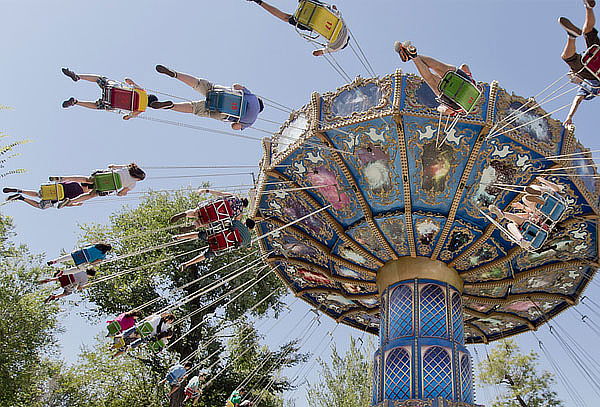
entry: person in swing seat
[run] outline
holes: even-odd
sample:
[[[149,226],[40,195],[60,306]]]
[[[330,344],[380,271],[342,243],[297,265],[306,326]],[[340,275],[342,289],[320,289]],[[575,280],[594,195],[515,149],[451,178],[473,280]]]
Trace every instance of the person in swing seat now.
[[[222,112],[209,110],[205,100],[197,101],[176,103],[172,106],[166,108],[182,113],[193,114],[200,117],[206,117],[224,121],[232,121],[231,128],[235,130],[243,130],[253,125],[258,117],[259,113],[263,111],[264,107],[263,101],[243,86],[239,84],[235,84],[231,87],[235,90],[243,92],[243,97],[247,104],[245,112],[238,120]],[[163,65],[156,65],[156,71],[170,77],[178,80],[191,87],[203,96],[207,96],[209,91],[222,89],[226,91],[227,87],[216,85],[205,79],[195,77],[191,75],[173,70]]]
[[[232,211],[232,218],[240,221],[244,210],[249,204],[248,198],[240,198],[231,193],[207,189],[201,189],[197,192],[201,194],[205,193],[209,194],[216,198],[222,198],[228,202]],[[207,205],[207,202],[202,202],[194,209],[179,213],[171,217],[169,221],[171,223],[175,223],[180,220],[186,218],[190,218],[194,220],[192,225],[180,228],[180,233],[184,233],[208,226],[202,222],[199,209]]]
[[[135,163],[128,164],[110,164],[107,169],[99,172],[110,172],[114,171],[115,174],[118,174],[121,182],[121,187],[117,192],[117,196],[126,196],[128,192],[134,189],[137,182],[145,179],[146,175],[144,171]],[[79,175],[71,176],[55,176],[49,177],[49,181],[68,182],[77,182],[86,183],[94,185],[94,173],[90,176],[83,176]],[[73,199],[67,199],[60,204],[66,206],[80,205],[85,201],[93,198],[99,196],[99,193],[93,189],[92,190]]]
[[[75,199],[92,191],[94,186],[93,183],[85,182],[64,181],[59,183],[62,187],[65,199],[61,201],[48,200],[44,199],[36,200],[27,197],[38,198],[42,198],[41,192],[8,187],[3,188],[3,192],[12,194],[5,200],[10,201],[22,201],[33,207],[44,210],[54,206],[54,205],[58,203],[57,207],[61,208],[65,206],[79,206],[82,204],[80,203],[69,201]]]
[[[440,96],[439,85],[443,77],[451,70],[471,82],[475,83],[470,69],[467,64],[461,64],[458,68],[452,65],[447,64],[431,57],[417,54],[417,48],[409,41],[400,42],[396,41],[394,45],[395,50],[398,54],[402,62],[407,62],[412,60],[423,79],[439,99]],[[455,113],[454,109],[442,103],[438,108],[439,113],[451,115]]]
[[[255,227],[255,222],[251,219],[247,219],[243,224],[240,220],[234,219],[232,222],[231,228],[239,231],[242,240],[237,247],[242,248],[250,246],[252,241],[251,230]],[[192,259],[182,264],[180,268],[182,271],[191,265],[199,263],[208,258],[214,257],[215,254],[209,247],[206,251]],[[199,232],[193,232],[174,236],[173,240],[190,240],[196,238],[203,240],[207,239],[207,234],[204,230]]]
[[[578,27],[565,17],[558,18],[559,23],[565,30],[567,34],[567,41],[561,56],[564,61],[570,68],[569,76],[573,82],[578,84],[580,88],[577,92],[572,102],[570,109],[564,122],[565,127],[571,127],[573,124],[573,118],[580,104],[585,100],[591,100],[600,94],[600,81],[590,72],[584,68],[581,54],[577,53],[576,44],[576,38],[583,35],[588,48],[594,45],[600,45],[600,41],[597,30],[595,27],[595,15],[593,9],[595,5],[595,0],[583,0],[585,8],[585,21],[582,29]]]
[[[118,87],[118,83],[103,76],[92,74],[78,74],[67,68],[61,68],[63,74],[75,81],[84,80],[90,82],[97,83],[99,87],[104,90],[109,86]],[[113,107],[109,106],[101,99],[97,101],[80,101],[73,97],[72,97],[62,102],[62,107],[67,108],[75,105],[90,109],[99,110],[113,110]],[[150,94],[148,96],[148,107],[155,109],[161,109],[170,108],[174,105],[172,101],[159,101],[157,96]],[[136,110],[134,110],[123,116],[123,120],[128,120],[137,116],[143,112]],[[125,78],[125,83],[126,83],[135,89],[144,90],[130,78]]]
[[[318,0],[313,0],[314,3],[317,3],[327,8],[337,17],[342,21],[342,27],[334,42],[328,42],[326,46],[315,50],[311,53],[315,56],[321,56],[325,54],[332,53],[344,49],[348,46],[350,39],[349,31],[341,18],[341,14],[335,5],[330,6]],[[246,0],[256,3],[273,16],[296,27],[300,30],[307,31],[312,31],[311,28],[297,22],[294,15],[284,12],[272,5],[262,0]]]
[[[56,273],[55,277],[44,279],[37,282],[40,284],[44,284],[49,282],[58,281],[63,291],[61,294],[53,295],[48,296],[43,302],[46,303],[63,297],[71,294],[76,290],[81,291],[89,281],[89,277],[95,276],[97,270],[90,268],[86,270],[73,273],[66,273],[62,271]]]
[[[106,259],[106,255],[112,248],[111,244],[102,243],[98,243],[75,251],[55,259],[47,261],[47,265],[53,265],[59,263],[63,263],[73,261],[77,267],[84,264],[95,264]]]

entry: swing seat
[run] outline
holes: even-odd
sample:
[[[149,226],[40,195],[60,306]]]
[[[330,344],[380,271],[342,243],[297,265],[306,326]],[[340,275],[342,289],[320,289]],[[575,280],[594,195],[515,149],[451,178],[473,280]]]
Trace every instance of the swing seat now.
[[[115,338],[115,340],[113,346],[114,349],[121,349],[125,347],[126,347],[126,343],[124,339],[125,338],[120,337],[119,338]]]
[[[217,255],[221,254],[237,247],[242,243],[242,238],[240,233],[238,229],[234,228],[216,233],[211,235],[207,236],[207,240],[211,251]]]
[[[537,209],[544,215],[549,219],[554,222],[558,222],[566,211],[567,209],[567,204],[563,199],[548,193],[542,194],[542,199],[545,201],[543,205],[541,204],[536,205]]]
[[[142,338],[144,338],[152,334],[154,330],[152,326],[149,322],[145,322],[140,325],[136,327],[136,330]]]
[[[201,223],[206,224],[221,221],[229,219],[233,217],[233,211],[229,202],[229,201],[222,199],[211,202],[199,208],[198,210],[200,217]]]
[[[113,171],[109,171],[107,172],[97,172],[93,175],[94,179],[94,190],[101,195],[106,195],[110,193],[118,190],[122,188],[122,185],[120,175]]]
[[[109,336],[115,336],[121,333],[121,327],[118,321],[113,321],[107,325],[108,335]]]
[[[87,251],[87,249],[81,249],[71,253],[71,256],[76,266],[78,266],[82,264],[89,263],[89,255]]]
[[[582,62],[586,70],[592,74],[596,79],[600,80],[600,46],[596,44],[591,45],[582,56]]]
[[[459,113],[468,114],[472,111],[481,97],[483,92],[472,80],[468,79],[453,71],[449,71],[444,76],[438,85],[438,89],[440,93],[440,102],[446,105]]]
[[[166,346],[166,345],[162,339],[155,341],[149,343],[148,346],[153,352],[158,353],[163,350]]]
[[[137,112],[143,112],[146,110],[148,103],[148,96],[146,91],[139,89],[116,87],[118,86],[107,86],[103,91],[102,99],[104,106],[109,109],[116,109]]]
[[[39,192],[42,200],[55,201],[61,201],[65,199],[63,185],[58,183],[54,183],[52,184],[44,184],[40,186],[40,190]]]
[[[227,120],[238,122],[245,113],[247,108],[247,102],[244,98],[242,92],[220,89],[216,90],[212,90],[207,93],[206,100],[206,106],[209,111],[214,112],[219,112],[227,115],[228,116]]]
[[[534,224],[528,221],[521,226],[520,230],[522,234],[524,241],[530,244],[530,249],[534,251],[540,249],[548,238],[549,232]]]
[[[326,39],[330,44],[337,40],[344,23],[343,21],[324,5],[314,1],[308,0],[303,0],[299,2],[299,6],[294,15],[297,24],[306,26]]]

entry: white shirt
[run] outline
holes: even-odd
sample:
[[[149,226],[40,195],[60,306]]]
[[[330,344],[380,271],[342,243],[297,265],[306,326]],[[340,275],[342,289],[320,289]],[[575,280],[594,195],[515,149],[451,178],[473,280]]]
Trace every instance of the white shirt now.
[[[129,173],[129,168],[123,168],[116,170],[116,173],[119,174],[121,180],[122,188],[127,188],[131,190],[135,187],[137,180],[138,179],[133,178]]]
[[[146,321],[151,324],[153,329],[153,335],[155,335],[166,331],[171,328],[171,324],[165,321],[162,325],[161,330],[160,332],[156,332],[161,318],[159,315],[156,315],[151,317]]]

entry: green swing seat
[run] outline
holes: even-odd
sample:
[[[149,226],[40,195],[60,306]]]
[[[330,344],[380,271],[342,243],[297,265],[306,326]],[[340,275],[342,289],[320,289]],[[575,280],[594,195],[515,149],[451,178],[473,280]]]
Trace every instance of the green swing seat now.
[[[117,191],[122,188],[122,185],[120,175],[114,171],[110,171],[106,172],[102,171],[103,172],[97,172],[93,175],[94,181],[94,190],[101,195],[106,195],[112,192]]]
[[[144,338],[150,335],[154,332],[154,330],[152,326],[149,322],[145,322],[140,325],[136,327],[136,330],[142,338]]]
[[[108,332],[109,336],[113,336],[117,335],[121,333],[121,327],[118,321],[112,321],[111,323],[107,325]]]
[[[454,71],[449,71],[443,77],[438,86],[440,93],[440,102],[446,105],[459,113],[467,114],[471,112],[481,97],[483,92],[472,80],[468,79]]]
[[[148,346],[153,352],[158,353],[163,350],[166,346],[166,345],[162,339],[155,341],[149,343]]]

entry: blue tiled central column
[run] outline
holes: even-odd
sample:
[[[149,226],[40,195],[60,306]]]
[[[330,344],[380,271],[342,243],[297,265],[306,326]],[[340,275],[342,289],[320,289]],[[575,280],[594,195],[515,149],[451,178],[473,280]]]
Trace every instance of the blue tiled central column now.
[[[473,378],[470,354],[464,345],[463,314],[461,297],[462,281],[456,272],[441,262],[423,258],[402,258],[388,263],[378,272],[377,281],[381,297],[380,346],[374,357],[373,406],[399,406],[408,405],[410,400],[429,400],[432,407],[445,406],[452,402],[465,406],[474,405]]]

